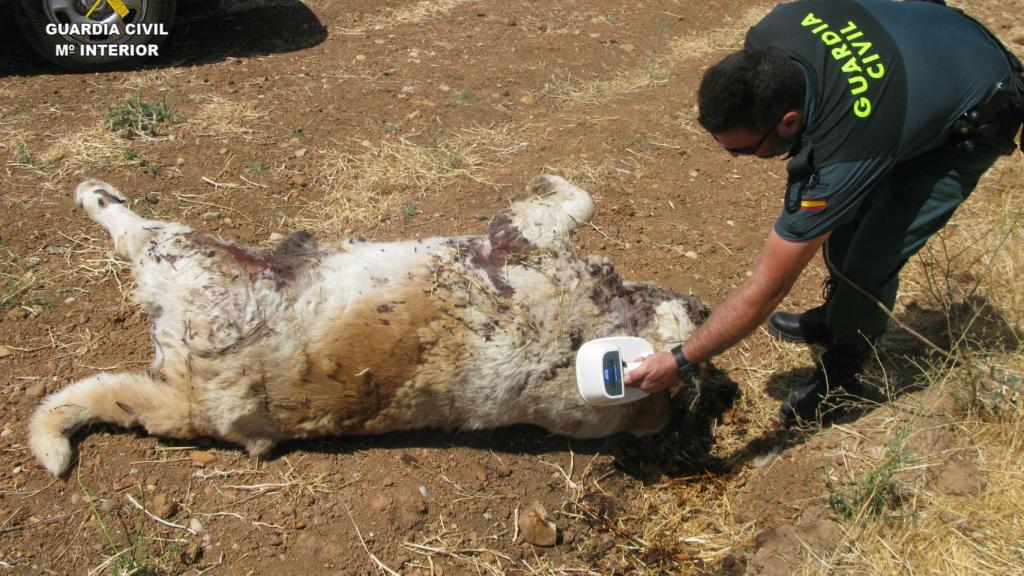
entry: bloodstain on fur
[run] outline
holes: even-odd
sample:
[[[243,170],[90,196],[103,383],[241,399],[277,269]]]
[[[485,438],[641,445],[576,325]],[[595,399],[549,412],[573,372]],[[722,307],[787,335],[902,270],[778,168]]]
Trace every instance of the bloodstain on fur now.
[[[612,267],[611,263],[606,260],[602,262],[592,262],[589,271],[596,281],[591,297],[601,312],[615,314],[620,325],[626,328],[630,335],[640,335],[650,324],[660,303],[681,298],[700,302],[694,297],[684,297],[674,291],[655,285],[648,284],[626,285]],[[703,318],[696,322],[691,312],[691,320],[696,325],[701,325]],[[696,317],[706,317],[706,313],[696,313]],[[687,310],[694,310],[691,302]]]
[[[197,248],[211,248],[216,251],[211,256],[219,252],[226,255],[253,279],[268,271],[282,284],[294,281],[299,270],[319,257],[321,253],[315,241],[308,232],[297,232],[290,235],[273,250],[256,249],[221,240],[203,233],[192,231],[185,235],[187,240]]]
[[[533,251],[536,247],[525,238],[515,225],[509,212],[499,212],[491,221],[489,227],[489,247],[481,239],[474,239],[469,245],[471,256],[470,263],[475,267],[484,271],[503,298],[511,298],[515,293],[514,289],[509,285],[504,276],[504,270],[509,262]]]

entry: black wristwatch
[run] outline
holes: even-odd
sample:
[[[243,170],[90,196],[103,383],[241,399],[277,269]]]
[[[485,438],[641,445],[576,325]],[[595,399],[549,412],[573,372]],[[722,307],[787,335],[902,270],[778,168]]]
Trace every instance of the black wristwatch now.
[[[675,359],[677,367],[677,377],[684,382],[690,383],[699,371],[699,367],[691,362],[686,358],[681,345],[676,345],[671,351]]]

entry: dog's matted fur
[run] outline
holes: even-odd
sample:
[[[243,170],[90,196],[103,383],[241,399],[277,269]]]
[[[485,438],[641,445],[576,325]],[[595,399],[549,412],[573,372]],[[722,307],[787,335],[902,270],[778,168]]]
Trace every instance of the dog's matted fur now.
[[[686,340],[707,312],[699,300],[652,285],[622,282],[605,257],[578,258],[568,238],[574,229],[591,218],[594,206],[588,193],[556,176],[539,176],[527,188],[533,199],[516,203],[494,216],[487,236],[444,237],[394,243],[348,242],[338,249],[319,248],[306,233],[293,234],[273,250],[256,249],[221,240],[179,224],[143,219],[131,211],[124,195],[104,181],[88,180],[77,186],[73,200],[111,235],[117,254],[130,263],[137,286],[135,296],[150,313],[156,356],[146,373],[100,373],[75,382],[43,400],[30,422],[29,445],[36,456],[54,475],[63,473],[71,462],[70,434],[91,421],[141,426],[154,435],[186,439],[205,435],[241,444],[254,455],[264,454],[280,440],[324,435],[367,434],[424,427],[489,428],[527,422],[572,437],[598,437],[624,431],[639,435],[657,432],[671,417],[667,391],[630,404],[597,408],[584,402],[576,392],[574,352],[586,340],[613,335],[637,335],[661,349]]]

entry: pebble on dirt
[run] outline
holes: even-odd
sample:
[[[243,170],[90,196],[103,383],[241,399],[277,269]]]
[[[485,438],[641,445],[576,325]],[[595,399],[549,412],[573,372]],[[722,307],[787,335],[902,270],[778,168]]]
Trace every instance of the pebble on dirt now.
[[[557,527],[547,510],[537,501],[535,501],[519,512],[518,522],[520,530],[525,540],[531,544],[542,547],[553,547],[557,542]]]
[[[26,394],[31,398],[39,399],[46,395],[46,391],[47,393],[45,382],[41,381],[38,381],[29,386],[26,390]]]
[[[158,494],[152,501],[150,505],[153,514],[161,518],[166,519],[172,517],[178,510],[178,505],[176,501],[163,494]]]
[[[193,466],[200,467],[204,467],[211,464],[216,461],[216,455],[210,452],[202,451],[192,451],[190,454],[190,458]]]

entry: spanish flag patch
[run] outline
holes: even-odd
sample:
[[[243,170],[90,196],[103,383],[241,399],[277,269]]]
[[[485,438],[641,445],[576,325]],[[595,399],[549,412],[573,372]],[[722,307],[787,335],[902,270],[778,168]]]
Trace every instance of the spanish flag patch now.
[[[825,199],[820,199],[816,200],[802,200],[800,206],[800,210],[820,210],[826,208],[827,204]]]

